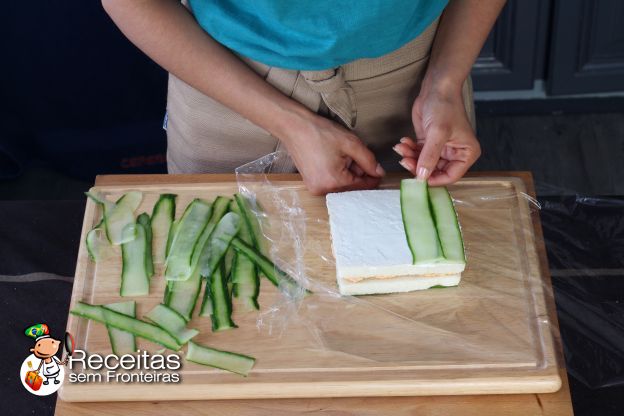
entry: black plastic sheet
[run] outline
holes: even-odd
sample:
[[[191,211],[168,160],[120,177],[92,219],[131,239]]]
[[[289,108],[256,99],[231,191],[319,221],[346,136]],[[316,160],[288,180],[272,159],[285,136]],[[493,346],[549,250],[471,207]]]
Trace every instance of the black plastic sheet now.
[[[621,414],[624,407],[624,199],[577,196],[539,198],[543,209],[540,213],[548,255],[567,370],[569,375],[573,401],[576,414],[599,415]]]

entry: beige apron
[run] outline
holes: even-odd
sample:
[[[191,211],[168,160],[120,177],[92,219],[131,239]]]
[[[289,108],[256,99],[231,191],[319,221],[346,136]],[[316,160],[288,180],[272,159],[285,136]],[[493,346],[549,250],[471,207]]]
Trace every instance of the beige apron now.
[[[416,38],[396,51],[378,58],[357,60],[334,69],[318,71],[297,71],[273,67],[242,57],[243,61],[268,82],[288,96],[298,101],[314,112],[332,118],[349,128],[375,152],[380,163],[389,171],[399,170],[398,157],[391,149],[402,136],[414,136],[411,114],[412,105],[418,94],[437,27],[437,21]],[[277,150],[285,150],[277,139],[261,128],[170,74],[168,88],[167,117],[167,135],[168,141],[167,160],[169,173],[208,173],[233,172],[235,168]],[[474,128],[475,122],[471,83],[469,78],[462,89],[466,111]],[[273,168],[277,172],[293,172],[296,168],[290,159]]]

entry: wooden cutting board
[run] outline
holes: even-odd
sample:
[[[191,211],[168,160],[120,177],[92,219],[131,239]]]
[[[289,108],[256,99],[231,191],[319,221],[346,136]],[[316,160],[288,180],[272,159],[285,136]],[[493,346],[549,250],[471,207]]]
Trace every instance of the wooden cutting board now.
[[[181,372],[182,382],[177,384],[65,383],[59,394],[64,401],[98,401],[277,398],[529,393],[556,391],[562,385],[556,363],[543,288],[546,283],[540,271],[530,205],[524,183],[516,177],[464,179],[449,189],[457,203],[468,254],[468,265],[459,287],[406,294],[366,297],[361,300],[345,300],[319,292],[304,299],[287,326],[257,328],[258,314],[234,313],[239,329],[213,334],[209,319],[195,317],[189,326],[201,330],[196,342],[248,354],[257,358],[256,368],[246,378],[186,362]],[[274,185],[295,193],[307,216],[304,258],[305,268],[310,278],[330,289],[336,285],[332,261],[320,255],[332,253],[324,198],[309,196],[300,181],[273,180]],[[98,304],[118,301],[120,262],[118,255],[96,266],[89,260],[83,243],[87,232],[99,221],[99,208],[89,200],[86,209],[71,305],[79,300]],[[178,193],[177,215],[195,197],[213,199],[218,195],[232,195],[238,188],[229,175],[221,182],[178,184],[103,186],[94,189],[113,199],[132,189],[143,190],[145,197],[138,212],[150,211],[160,193]],[[75,337],[78,348],[94,353],[111,353],[105,326],[69,315],[68,329]],[[161,301],[165,283],[161,277],[155,276],[149,297],[137,298],[139,318]],[[283,304],[281,295],[263,280],[260,299],[265,319],[271,318],[267,310]],[[141,340],[138,347],[155,353],[160,347]],[[383,187],[399,187],[396,178],[385,182]],[[269,218],[278,216],[267,209]]]

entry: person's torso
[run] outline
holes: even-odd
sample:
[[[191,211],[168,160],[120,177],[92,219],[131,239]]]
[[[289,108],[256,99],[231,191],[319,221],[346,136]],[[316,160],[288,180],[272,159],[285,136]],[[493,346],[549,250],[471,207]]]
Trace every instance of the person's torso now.
[[[58,363],[55,361],[54,357],[52,357],[50,362],[46,363],[44,359],[43,368],[43,374],[45,375],[49,375],[54,374],[59,372],[60,370]]]
[[[198,22],[213,38],[239,54],[271,66],[303,70],[316,70],[332,68],[357,59],[378,57],[397,49],[416,37],[441,14],[448,0],[368,0],[364,1],[330,0],[189,0],[190,6]]]

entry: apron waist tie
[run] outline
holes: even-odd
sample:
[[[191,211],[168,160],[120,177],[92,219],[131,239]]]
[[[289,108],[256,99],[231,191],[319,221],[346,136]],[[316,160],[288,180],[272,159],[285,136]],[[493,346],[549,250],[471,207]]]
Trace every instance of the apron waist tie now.
[[[300,74],[311,89],[320,94],[323,101],[329,110],[335,114],[347,127],[351,129],[355,128],[357,115],[357,111],[354,91],[350,84],[345,80],[344,68],[339,67],[338,68],[318,71],[300,71]]]

